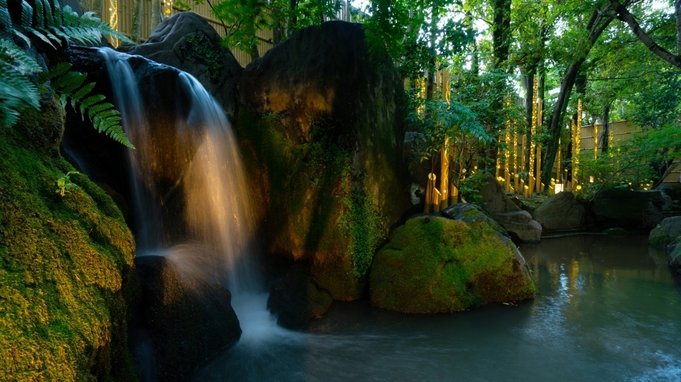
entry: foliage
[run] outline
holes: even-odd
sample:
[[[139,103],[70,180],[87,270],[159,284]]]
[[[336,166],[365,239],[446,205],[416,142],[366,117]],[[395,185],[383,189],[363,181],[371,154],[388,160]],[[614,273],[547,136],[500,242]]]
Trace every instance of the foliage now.
[[[68,98],[74,110],[77,103],[83,116],[87,113],[95,128],[128,147],[133,147],[121,129],[119,112],[109,102],[103,102],[105,97],[101,95],[87,96],[94,87],[94,83],[84,84],[85,75],[77,72],[71,72],[68,64],[55,64],[46,73],[36,59],[14,42],[13,38],[18,38],[21,43],[30,46],[34,43],[41,45],[47,50],[55,49],[73,41],[83,44],[99,44],[103,35],[128,41],[126,37],[98,19],[87,13],[80,17],[67,6],[63,8],[46,0],[35,0],[35,8],[22,0],[22,11],[19,24],[14,24],[5,0],[0,0],[0,83],[3,89],[0,105],[0,127],[10,127],[15,124],[21,111],[27,108],[40,109],[40,93],[58,92],[64,107]]]
[[[380,212],[372,200],[371,195],[360,187],[352,187],[349,182],[351,180],[347,176],[343,178],[343,189],[352,189],[341,198],[345,207],[345,212],[341,217],[338,224],[342,233],[352,238],[352,244],[350,248],[350,253],[352,257],[353,271],[354,276],[362,280],[366,275],[370,267],[375,254],[379,246],[385,238],[385,233]],[[361,185],[364,182],[360,179],[356,181]]]
[[[36,109],[40,107],[39,102],[40,98],[38,90],[35,84],[30,80],[30,76],[43,70],[35,60],[22,49],[15,44],[4,39],[0,39],[0,88],[4,90],[0,96],[0,126],[5,127],[11,127],[17,122],[21,110],[30,107]]]
[[[69,171],[62,176],[60,176],[56,182],[57,186],[56,194],[57,192],[60,196],[64,197],[67,190],[77,188],[78,186],[70,181],[70,175],[81,174],[80,172],[76,171]]]
[[[593,159],[593,153],[583,153],[580,159],[580,173],[594,176],[594,184],[583,182],[586,187],[587,194],[606,188],[640,189],[656,187],[672,169],[672,162],[681,159],[681,129],[677,126],[669,126],[658,129],[649,129],[636,134],[612,148],[606,153],[601,154],[598,159]]]
[[[100,94],[94,95],[88,95],[95,86],[95,82],[84,83],[87,75],[70,70],[71,65],[67,63],[58,63],[52,67],[50,71],[41,73],[37,77],[37,82],[43,84],[49,82],[50,88],[59,94],[62,106],[65,107],[68,99],[72,108],[79,111],[83,119],[86,115],[98,132],[103,133],[129,148],[135,148],[125,134],[120,124],[121,118],[120,113],[110,102],[105,102],[106,97]],[[42,84],[40,87],[47,91]]]
[[[489,176],[489,173],[485,171],[477,171],[470,176],[466,177],[460,182],[459,187],[459,192],[466,202],[475,204],[484,207],[481,203],[482,199],[482,195],[480,191],[483,187],[487,185],[487,180]]]
[[[204,65],[211,81],[219,83],[224,64],[222,60],[222,53],[213,49],[212,45],[205,34],[198,33],[186,37],[186,40],[190,48],[187,48],[187,58],[196,62]]]

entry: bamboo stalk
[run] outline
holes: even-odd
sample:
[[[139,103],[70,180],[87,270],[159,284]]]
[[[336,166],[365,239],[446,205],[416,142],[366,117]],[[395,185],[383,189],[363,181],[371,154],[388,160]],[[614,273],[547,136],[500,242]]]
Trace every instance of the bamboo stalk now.
[[[458,202],[458,198],[459,194],[458,189],[455,185],[451,184],[450,186],[449,203],[451,205],[457,204]]]
[[[430,213],[433,202],[433,190],[435,187],[436,174],[430,173],[428,175],[428,181],[426,189],[426,198],[424,208],[424,213]]]

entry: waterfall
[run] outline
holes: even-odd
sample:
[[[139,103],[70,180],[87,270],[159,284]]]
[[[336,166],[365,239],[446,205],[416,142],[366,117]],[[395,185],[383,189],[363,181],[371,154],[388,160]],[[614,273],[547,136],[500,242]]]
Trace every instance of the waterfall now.
[[[255,224],[252,216],[249,193],[236,142],[228,120],[221,107],[194,77],[178,70],[177,101],[165,95],[178,108],[173,126],[164,126],[163,137],[170,136],[176,139],[164,139],[160,145],[153,137],[152,128],[158,128],[158,123],[149,120],[135,75],[128,61],[131,56],[108,49],[100,49],[105,59],[114,93],[114,101],[121,112],[123,128],[136,149],[129,152],[132,202],[136,218],[137,256],[160,255],[167,257],[182,276],[191,279],[194,286],[198,282],[223,282],[236,298],[244,293],[258,291],[260,284],[257,270],[253,265]],[[158,174],[164,172],[170,159],[181,164],[183,173],[177,175],[176,183],[164,189],[159,188]],[[182,212],[175,214],[165,210],[181,207]]]

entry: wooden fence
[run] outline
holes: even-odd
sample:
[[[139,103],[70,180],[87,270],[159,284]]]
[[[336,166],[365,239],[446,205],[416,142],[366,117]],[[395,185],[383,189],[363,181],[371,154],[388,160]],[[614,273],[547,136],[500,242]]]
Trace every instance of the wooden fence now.
[[[585,152],[594,151],[594,143],[597,143],[599,148],[602,147],[602,142],[598,141],[602,139],[602,125],[597,124],[595,125],[583,125],[581,129],[580,151]],[[635,132],[639,131],[638,127],[627,123],[627,121],[612,122],[608,126],[609,133],[611,133],[612,137],[609,141],[609,147],[613,147],[620,141],[627,139],[632,136]],[[677,163],[675,168],[670,173],[663,181],[665,183],[679,183],[681,175],[681,163]]]
[[[77,0],[84,11],[93,11],[96,15],[116,29],[130,37],[133,35],[133,24],[134,0]],[[161,22],[152,23],[152,7],[157,6],[164,18],[181,11],[175,5],[173,0],[141,0],[141,20],[140,37],[141,41],[147,40],[153,31],[152,25]],[[207,2],[197,5],[191,5],[191,11],[201,15],[217,32],[223,38],[226,32],[224,27],[220,21],[215,19],[210,7]],[[260,56],[264,55],[273,45],[273,30],[260,30],[256,32],[256,36],[259,41],[258,50]],[[357,12],[357,10],[352,10],[348,0],[344,0],[339,3],[340,7],[338,12],[331,19],[350,21],[352,12]],[[231,49],[233,54],[243,68],[251,62],[251,54],[238,49]],[[191,4],[192,0],[186,1]]]

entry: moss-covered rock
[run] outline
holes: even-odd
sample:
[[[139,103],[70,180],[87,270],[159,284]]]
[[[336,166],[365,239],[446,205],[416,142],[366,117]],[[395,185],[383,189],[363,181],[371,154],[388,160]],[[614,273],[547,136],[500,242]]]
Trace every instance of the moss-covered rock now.
[[[462,221],[441,217],[421,216],[409,220],[394,231],[390,240],[376,255],[369,276],[370,297],[372,305],[406,313],[431,313],[459,311],[487,303],[520,300],[534,297],[535,287],[524,260],[510,240],[506,239],[481,219],[468,224]]]
[[[78,186],[69,188],[62,197],[57,191],[57,179],[74,169],[59,156],[56,150],[60,133],[53,134],[63,119],[60,108],[51,104],[40,111],[27,111],[22,117],[22,122],[13,128],[0,130],[0,381],[105,381],[110,380],[131,381],[137,379],[127,349],[125,288],[129,286],[135,246],[133,237],[112,199],[83,175],[70,175],[70,181]],[[36,141],[32,137],[41,136],[41,131],[48,131],[52,135]]]
[[[335,300],[354,300],[363,292],[363,280],[376,248],[381,244],[389,229],[410,206],[406,173],[402,155],[405,98],[402,83],[387,55],[378,53],[370,57],[361,26],[343,22],[329,22],[296,32],[289,40],[276,46],[246,68],[239,82],[239,109],[235,131],[241,144],[256,200],[256,215],[263,230],[269,252],[310,264],[310,274],[316,285],[330,293]]]

